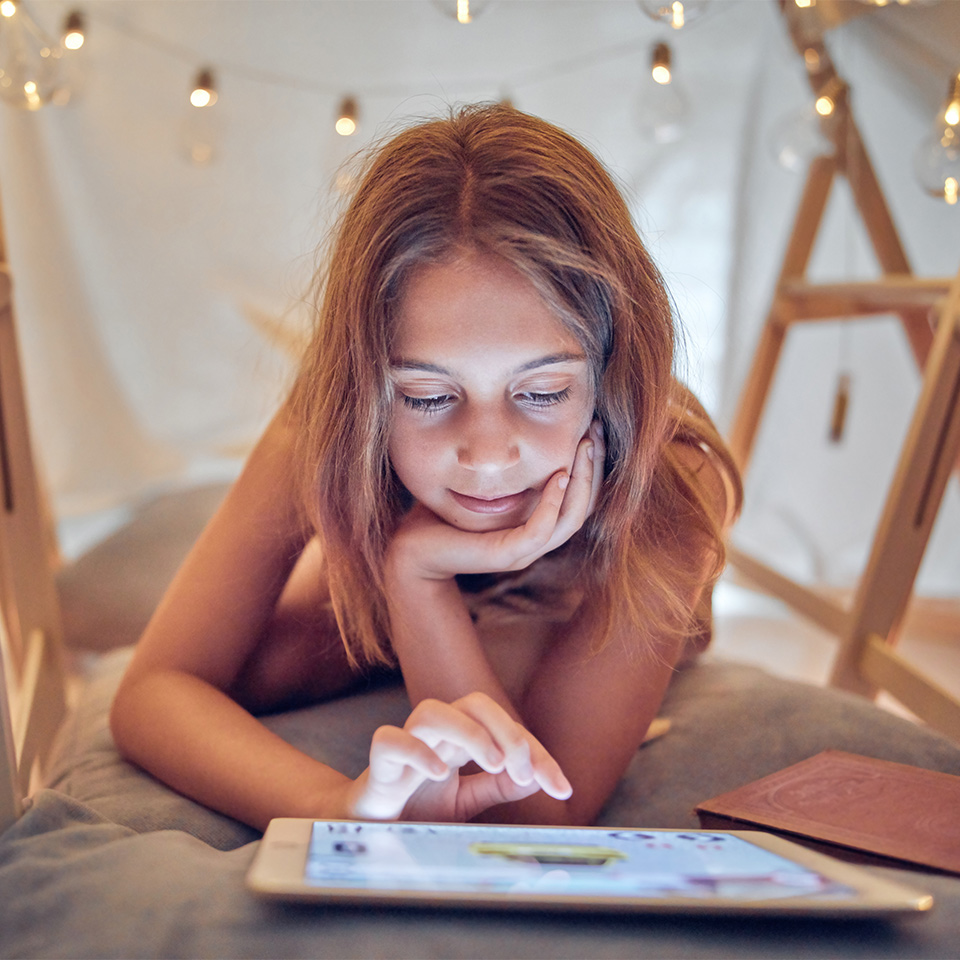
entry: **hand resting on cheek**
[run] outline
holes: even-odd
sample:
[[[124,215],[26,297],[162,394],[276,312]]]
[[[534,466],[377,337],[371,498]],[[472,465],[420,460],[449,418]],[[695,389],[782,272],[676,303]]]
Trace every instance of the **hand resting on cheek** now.
[[[524,569],[544,555],[560,546],[579,530],[596,505],[603,480],[604,460],[603,431],[596,419],[578,445],[571,471],[558,471],[549,478],[530,517],[521,526],[488,532],[464,531],[448,523],[417,502],[404,518],[388,549],[386,565],[394,576],[439,580],[450,579],[458,574],[503,572]]]

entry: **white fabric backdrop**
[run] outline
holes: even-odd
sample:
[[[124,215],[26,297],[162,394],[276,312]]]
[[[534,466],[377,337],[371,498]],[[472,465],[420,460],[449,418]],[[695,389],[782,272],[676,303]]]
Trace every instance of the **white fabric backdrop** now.
[[[306,320],[300,301],[335,195],[337,168],[350,152],[406,116],[436,113],[449,103],[504,96],[578,134],[600,153],[626,185],[640,227],[668,280],[688,333],[687,379],[726,425],[770,294],[803,177],[778,168],[767,141],[780,118],[810,101],[801,66],[789,47],[774,0],[714,0],[707,15],[677,32],[648,19],[633,0],[499,0],[466,27],[445,16],[432,0],[367,0],[363,2],[89,1],[87,44],[64,60],[75,89],[70,104],[26,114],[0,103],[0,184],[36,441],[58,516],[64,519],[130,503],[168,486],[231,473],[274,409],[293,370],[281,340],[296,338]],[[854,392],[846,441],[835,448],[824,442],[841,336],[827,325],[789,345],[751,470],[743,538],[804,576],[846,582],[861,561],[918,379],[894,323],[857,327],[842,346],[854,369]],[[960,212],[925,198],[911,179],[910,156],[960,60],[960,3],[873,10],[830,37],[835,58],[854,85],[856,110],[917,272],[952,273],[960,260]],[[686,134],[678,143],[654,144],[637,127],[652,43],[664,39],[673,44],[675,73],[692,104]],[[221,99],[207,115],[215,125],[217,156],[202,168],[185,159],[186,126],[199,118],[185,99],[195,72],[207,64],[217,71]],[[850,213],[841,202],[830,211],[828,238],[815,259],[818,276],[874,269]],[[927,580],[940,593],[960,584],[955,489]],[[354,138],[339,138],[331,126],[339,99],[350,92],[359,98],[362,128]],[[48,0],[27,5],[36,20],[54,35],[72,4]]]

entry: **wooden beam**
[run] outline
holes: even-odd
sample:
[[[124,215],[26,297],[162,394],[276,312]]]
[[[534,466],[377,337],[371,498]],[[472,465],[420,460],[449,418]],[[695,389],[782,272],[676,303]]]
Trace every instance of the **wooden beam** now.
[[[785,602],[794,610],[835,635],[843,634],[848,627],[849,614],[845,609],[811,589],[800,584],[732,545],[728,545],[727,552],[728,559],[741,574],[769,593]]]
[[[955,739],[960,741],[960,700],[914,667],[894,650],[882,637],[870,634],[864,647],[859,669],[873,685],[888,692],[916,715],[932,727]]]
[[[45,763],[54,736],[66,713],[65,689],[59,659],[59,650],[51,644],[48,637],[41,630],[33,630],[27,640],[26,657],[21,685],[17,717],[14,722],[15,743],[20,787],[23,796],[29,792],[30,778],[35,762]]]
[[[0,834],[22,814],[23,807],[15,741],[8,692],[12,687],[8,686],[4,657],[0,655]],[[0,643],[4,643],[6,639],[3,635],[2,622],[0,622]]]
[[[875,281],[815,284],[804,281],[789,281],[783,284],[780,294],[789,301],[794,320],[819,319],[834,319],[862,316],[871,316],[908,311],[926,320],[926,314],[944,300],[950,287],[951,278],[920,278],[909,275],[888,275]]]
[[[870,635],[889,637],[894,635],[903,618],[948,479],[960,452],[960,278],[958,274],[933,344],[918,401],[902,450],[872,545],[870,555],[855,596],[849,628],[842,640],[831,683],[871,696],[876,691],[861,677],[859,669],[865,642]]]

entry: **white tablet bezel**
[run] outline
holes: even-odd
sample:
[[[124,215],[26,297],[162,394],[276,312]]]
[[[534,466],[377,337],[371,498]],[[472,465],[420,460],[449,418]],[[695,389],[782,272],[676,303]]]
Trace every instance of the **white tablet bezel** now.
[[[505,893],[470,893],[458,891],[336,888],[314,886],[303,879],[314,822],[352,825],[358,822],[302,819],[276,819],[270,823],[247,875],[247,887],[257,895],[276,899],[324,904],[338,904],[615,912],[742,915],[807,915],[849,917],[915,915],[927,912],[934,906],[932,896],[848,863],[842,862],[777,836],[757,831],[684,831],[712,835],[727,832],[857,890],[857,897],[842,901],[802,897],[766,900],[696,899],[678,897],[590,897],[526,892],[521,898]],[[609,833],[610,827],[585,827],[576,829],[600,834]],[[644,833],[676,832],[643,828]],[[519,826],[510,828],[522,832],[531,828]],[[482,832],[482,823],[469,826]]]

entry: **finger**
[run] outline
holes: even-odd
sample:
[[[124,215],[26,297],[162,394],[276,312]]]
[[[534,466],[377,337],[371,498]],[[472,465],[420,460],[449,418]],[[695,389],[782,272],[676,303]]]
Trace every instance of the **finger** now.
[[[537,739],[529,733],[531,762],[535,781],[544,792],[558,800],[566,800],[573,794],[573,787],[563,772],[559,764],[555,759]]]
[[[553,540],[560,512],[570,479],[566,470],[560,470],[549,478],[531,515],[523,525],[498,535],[498,540],[491,542],[493,555],[497,558],[495,569],[519,569],[525,567],[554,547]]]
[[[506,772],[498,774],[480,773],[462,777],[460,783],[460,794],[457,800],[457,819],[469,820],[493,806],[521,800],[535,793],[540,789],[537,783],[517,784]]]
[[[582,526],[589,512],[595,475],[594,462],[591,458],[595,442],[588,436],[581,440],[578,445],[569,481],[555,526],[546,549],[551,550],[565,542]]]
[[[551,476],[544,487],[534,511],[520,530],[531,545],[543,546],[552,539],[571,484],[571,477],[566,470],[561,470]]]
[[[596,508],[599,498],[605,474],[605,463],[606,447],[602,423],[597,418],[591,425],[589,433],[594,445],[590,454],[593,470],[590,501],[587,512],[588,516],[592,514]]]
[[[447,704],[437,700],[428,699],[420,702],[411,714],[404,726],[404,731],[422,742],[436,755],[437,751],[443,751],[450,765],[461,766],[470,759],[489,772],[500,772],[504,767],[504,754],[486,726],[456,705]]]
[[[372,739],[369,760],[369,767],[372,778],[383,784],[396,784],[405,778],[408,770],[413,771],[416,775],[437,781],[444,779],[450,774],[450,766],[424,742],[407,731],[393,726],[382,726],[376,730]]]
[[[476,692],[456,701],[456,705],[472,716],[487,729],[503,752],[505,771],[516,784],[523,785],[535,784],[554,798],[564,800],[572,794],[572,786],[555,759],[538,739],[504,710],[502,706],[485,694]]]
[[[493,739],[502,752],[504,758],[502,767],[514,782],[525,785],[535,781],[535,770],[532,762],[530,740],[536,741],[503,707],[491,698],[481,693],[477,692],[460,699],[455,704],[488,730]]]

